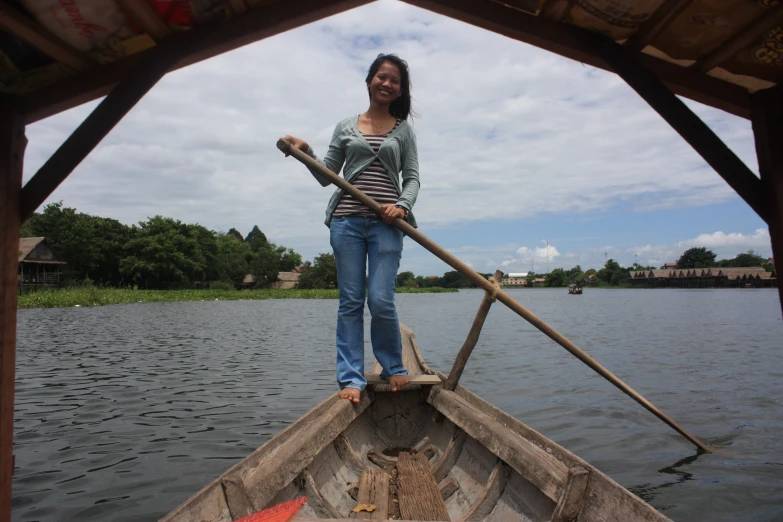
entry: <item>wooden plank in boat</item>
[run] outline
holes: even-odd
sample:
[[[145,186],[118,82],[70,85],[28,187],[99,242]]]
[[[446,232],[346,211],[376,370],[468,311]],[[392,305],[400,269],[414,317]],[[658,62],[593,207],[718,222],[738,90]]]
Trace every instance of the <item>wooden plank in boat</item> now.
[[[409,376],[409,384],[428,385],[435,385],[441,383],[441,379],[436,375],[430,375],[420,374],[422,375]],[[381,384],[388,384],[389,381],[381,378],[379,374],[371,374],[369,373],[364,375],[368,384],[376,385]]]
[[[371,504],[375,506],[375,510],[371,512],[361,511],[356,514],[356,519],[381,520],[387,520],[388,516],[389,499],[390,475],[379,469],[370,469],[363,471],[360,478],[357,504]]]
[[[421,453],[413,455],[407,452],[401,452],[397,461],[397,493],[401,515],[406,520],[414,519],[440,521],[449,521],[450,517],[439,488],[431,472],[427,458]]]

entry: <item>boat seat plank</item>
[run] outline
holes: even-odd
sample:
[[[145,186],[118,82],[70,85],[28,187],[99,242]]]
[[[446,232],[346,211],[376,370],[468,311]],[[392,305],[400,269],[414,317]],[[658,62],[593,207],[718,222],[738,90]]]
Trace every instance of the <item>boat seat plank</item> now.
[[[375,506],[375,510],[371,512],[363,511],[357,513],[355,518],[359,519],[374,520],[387,520],[389,511],[389,499],[390,475],[379,469],[368,469],[363,472],[360,477],[357,504],[371,504]]]
[[[518,473],[555,502],[559,501],[568,477],[568,468],[564,464],[530,441],[477,408],[456,393],[435,387],[427,400],[448,419],[508,464]]]
[[[409,376],[409,384],[428,385],[434,385],[439,384],[442,382],[440,377],[436,375],[431,375],[422,374],[418,375]],[[366,373],[365,376],[368,384],[375,385],[388,384],[389,380],[381,378],[379,374],[370,373]]]
[[[418,520],[447,521],[451,519],[437,483],[431,471],[427,458],[422,454],[413,454],[406,452],[401,452],[397,461],[397,493],[400,511],[403,519],[408,520]]]

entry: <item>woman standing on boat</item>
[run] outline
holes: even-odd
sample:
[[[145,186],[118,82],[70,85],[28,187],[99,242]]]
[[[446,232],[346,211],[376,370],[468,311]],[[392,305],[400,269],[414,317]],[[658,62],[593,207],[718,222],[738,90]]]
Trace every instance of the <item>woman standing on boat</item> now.
[[[330,241],[336,259],[339,296],[339,305],[336,336],[337,352],[337,376],[341,397],[358,404],[360,394],[367,384],[364,375],[364,303],[366,294],[371,316],[371,338],[374,355],[384,370],[380,377],[389,379],[392,391],[397,391],[408,382],[407,371],[403,366],[400,330],[394,300],[397,273],[402,251],[403,233],[390,224],[399,217],[416,226],[411,210],[416,200],[419,188],[418,158],[415,134],[408,122],[411,111],[411,89],[407,63],[396,56],[380,54],[370,66],[366,81],[370,102],[369,108],[362,114],[350,117],[337,124],[327,154],[321,161],[304,140],[291,136],[282,138],[338,174],[342,168],[344,178],[378,202],[384,211],[381,220],[370,209],[340,189],[336,190],[327,206],[325,223],[330,229]],[[325,187],[330,182],[311,169],[315,178]]]

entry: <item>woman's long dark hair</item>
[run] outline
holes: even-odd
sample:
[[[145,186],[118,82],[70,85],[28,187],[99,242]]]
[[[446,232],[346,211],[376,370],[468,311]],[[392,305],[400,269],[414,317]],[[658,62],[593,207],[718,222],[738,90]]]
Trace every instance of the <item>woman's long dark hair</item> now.
[[[391,54],[379,54],[370,67],[365,82],[370,83],[383,63],[388,62],[398,67],[401,77],[401,87],[400,96],[389,105],[389,113],[399,119],[406,120],[409,116],[413,117],[417,114],[411,110],[411,85],[409,72],[407,62],[401,59],[397,55]],[[368,95],[372,96],[368,86]]]

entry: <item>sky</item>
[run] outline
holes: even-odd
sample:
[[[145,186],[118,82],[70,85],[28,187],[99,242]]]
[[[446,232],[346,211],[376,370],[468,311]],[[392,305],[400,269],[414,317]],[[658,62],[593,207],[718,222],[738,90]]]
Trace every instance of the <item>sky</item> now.
[[[172,73],[163,78],[48,199],[89,214],[113,218],[130,225],[158,214],[226,233],[232,226],[245,235],[257,224],[272,242],[295,249],[307,260],[331,249],[323,215],[333,188],[322,188],[298,161],[283,156],[274,146],[278,138],[289,133],[307,140],[319,156],[325,152],[337,121],[368,110],[365,78],[370,63],[380,53],[396,53],[410,64],[422,186],[414,210],[420,231],[480,272],[543,272],[557,268],[600,268],[608,257],[622,264],[662,265],[692,246],[707,247],[722,260],[752,249],[764,257],[772,256],[767,226],[669,125],[617,76],[472,26],[393,0],[382,0],[244,47]],[[97,104],[99,100],[29,125],[24,180],[28,180]],[[758,176],[758,170],[750,121],[686,100],[689,105]],[[440,275],[452,269],[406,237],[400,270],[422,275]]]

